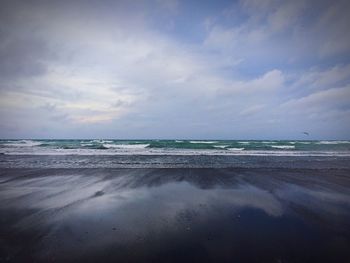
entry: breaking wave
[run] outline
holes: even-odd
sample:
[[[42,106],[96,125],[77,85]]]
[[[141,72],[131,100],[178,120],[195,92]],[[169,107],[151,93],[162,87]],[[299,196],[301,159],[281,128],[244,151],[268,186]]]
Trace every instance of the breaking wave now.
[[[163,155],[171,154],[178,155],[275,155],[279,154],[286,155],[317,155],[321,154],[334,155],[350,155],[350,141],[339,140],[337,141],[300,141],[294,140],[274,141],[260,140],[262,141],[226,140],[168,140],[124,140],[102,139],[92,139],[86,140],[82,139],[76,140],[27,140],[0,140],[0,154],[24,154],[28,155],[39,154],[62,154],[69,155],[73,154],[86,155],[91,155],[140,154]]]

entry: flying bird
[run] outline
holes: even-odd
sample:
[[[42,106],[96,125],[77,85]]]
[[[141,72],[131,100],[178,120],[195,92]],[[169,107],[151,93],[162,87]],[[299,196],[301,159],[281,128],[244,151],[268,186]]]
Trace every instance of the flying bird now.
[[[304,134],[308,136],[309,136],[309,133],[307,132],[301,132]]]

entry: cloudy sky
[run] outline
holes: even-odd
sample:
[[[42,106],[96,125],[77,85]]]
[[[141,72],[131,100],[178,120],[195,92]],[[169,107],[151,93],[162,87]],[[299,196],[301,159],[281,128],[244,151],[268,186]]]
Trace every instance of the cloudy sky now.
[[[0,138],[165,138],[230,139],[350,139],[350,1],[280,1],[276,0],[206,1],[157,0],[151,1],[12,1],[1,1],[0,20]],[[304,137],[303,131],[310,132],[310,137]]]

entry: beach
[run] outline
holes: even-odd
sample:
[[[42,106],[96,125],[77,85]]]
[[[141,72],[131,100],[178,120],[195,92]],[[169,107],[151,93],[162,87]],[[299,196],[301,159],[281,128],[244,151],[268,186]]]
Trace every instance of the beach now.
[[[350,262],[350,158],[345,156],[323,156],[319,157],[291,156],[280,156],[136,155],[4,155],[0,156],[0,248],[0,262]]]
[[[145,0],[138,1],[118,0],[58,1],[30,0],[1,0],[0,16],[0,263],[81,263],[208,263],[350,263],[350,1],[306,1],[265,1],[253,0],[225,1]]]

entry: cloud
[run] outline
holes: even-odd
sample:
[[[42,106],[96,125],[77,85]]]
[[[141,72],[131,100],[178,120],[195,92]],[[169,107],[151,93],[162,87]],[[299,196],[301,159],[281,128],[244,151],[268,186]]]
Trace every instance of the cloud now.
[[[221,92],[227,94],[242,94],[240,95],[249,94],[255,96],[267,95],[271,95],[271,93],[277,89],[282,87],[284,82],[284,76],[280,70],[274,69],[255,79],[250,80],[233,82],[233,83],[227,86],[220,89]]]
[[[312,68],[301,74],[295,74],[288,77],[292,82],[286,91],[291,95],[297,98],[303,97],[313,93],[316,91],[327,90],[333,88],[339,88],[349,83],[350,79],[350,64],[345,65],[336,65],[326,69],[322,69]]]
[[[239,113],[242,116],[248,116],[253,115],[259,112],[264,108],[265,108],[266,105],[253,105],[253,106],[246,108]]]
[[[283,60],[292,63],[302,64],[311,60],[325,61],[331,56],[347,55],[347,53],[350,49],[350,38],[345,34],[347,26],[350,24],[350,17],[347,15],[350,8],[348,1],[339,1],[335,2],[329,1],[256,1],[244,0],[225,10],[222,14],[230,14],[224,23],[219,19],[215,19],[211,18],[211,23],[207,25],[208,34],[203,43],[207,46],[221,53],[235,53],[237,59],[243,57],[247,64],[249,61],[252,65],[257,59],[262,67],[271,63],[283,63]],[[235,17],[240,17],[240,23],[231,24],[230,21]]]
[[[51,2],[31,1],[5,2],[0,17],[0,33],[3,41],[0,46],[0,82],[1,136],[9,137],[153,137],[192,137],[203,138],[207,137],[236,138],[242,136],[260,137],[269,134],[273,129],[276,136],[293,134],[291,126],[307,124],[307,116],[313,116],[314,127],[321,127],[321,119],[314,116],[328,116],[328,122],[338,129],[333,134],[344,134],[350,129],[336,120],[340,115],[344,120],[349,105],[347,88],[350,81],[350,57],[340,55],[345,54],[348,47],[345,25],[349,19],[345,16],[346,2],[325,2],[318,4],[307,1],[239,1],[232,6],[215,4],[210,8],[192,5],[179,1],[140,1],[136,4],[128,1]],[[340,46],[331,42],[338,37],[342,40]],[[312,3],[316,8],[310,10]]]
[[[177,0],[157,0],[156,2],[163,8],[168,11],[172,13],[176,13],[178,9],[179,3]]]
[[[314,29],[315,34],[323,36],[319,52],[321,56],[327,57],[331,55],[340,54],[346,54],[350,49],[350,37],[348,34],[344,34],[348,28],[350,23],[350,19],[349,15],[350,5],[349,1],[343,1],[337,1],[328,6],[317,22]]]
[[[306,113],[311,112],[316,112],[321,113],[323,112],[319,112],[319,108],[325,111],[333,109],[340,109],[350,110],[350,86],[346,86],[341,88],[334,88],[315,92],[307,96],[297,99],[293,99],[281,105],[283,107],[285,107]]]

